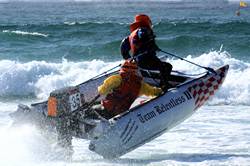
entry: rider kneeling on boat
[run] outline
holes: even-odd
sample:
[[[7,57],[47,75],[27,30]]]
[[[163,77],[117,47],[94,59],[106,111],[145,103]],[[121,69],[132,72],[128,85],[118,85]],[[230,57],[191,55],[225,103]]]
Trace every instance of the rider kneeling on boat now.
[[[160,50],[155,41],[155,36],[153,31],[152,24],[151,20],[149,16],[144,14],[139,14],[135,16],[134,22],[130,24],[130,30],[131,34],[123,39],[120,46],[121,54],[122,55],[124,59],[128,59],[132,57],[135,58],[140,68],[150,70],[156,70],[160,71],[160,80],[161,78],[160,86],[165,90],[166,90],[172,86],[168,83],[168,81],[169,77],[172,70],[172,66],[170,63],[161,61],[156,55],[157,54],[156,52]]]
[[[138,66],[134,60],[126,60],[122,65],[119,74],[108,77],[101,86],[98,87],[98,91],[100,95],[104,95],[105,97],[101,102],[101,104],[95,105],[91,108],[104,118],[109,119],[119,114],[124,112],[130,108],[132,104],[136,99],[138,97],[142,95],[155,97],[159,95],[162,91],[162,89],[157,87],[152,86],[144,82],[142,78],[138,72]]]

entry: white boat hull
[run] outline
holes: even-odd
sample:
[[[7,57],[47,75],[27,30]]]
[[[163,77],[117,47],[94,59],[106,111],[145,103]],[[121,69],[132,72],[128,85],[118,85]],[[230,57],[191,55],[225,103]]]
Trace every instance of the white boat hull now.
[[[157,137],[185,120],[189,117],[212,96],[213,96],[223,82],[227,73],[229,66],[227,65],[215,71],[217,73],[210,73],[198,78],[185,83],[156,98],[146,103],[136,107],[124,114],[114,118],[110,122],[109,128],[105,130],[105,133],[96,139],[91,140],[89,149],[97,153],[105,158],[117,158],[131,151]],[[101,122],[100,124],[105,122]]]

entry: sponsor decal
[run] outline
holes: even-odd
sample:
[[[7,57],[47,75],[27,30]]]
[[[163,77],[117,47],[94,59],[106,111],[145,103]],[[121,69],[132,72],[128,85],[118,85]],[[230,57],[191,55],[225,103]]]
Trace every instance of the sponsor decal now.
[[[139,117],[140,122],[145,123],[147,121],[148,121],[153,118],[157,116],[157,115],[154,110],[152,111],[147,113],[142,115],[143,114],[138,113],[140,114],[137,114],[138,119]]]
[[[173,98],[175,99],[171,98],[170,101],[164,104],[161,104],[154,107],[155,108],[157,113],[160,114],[169,110],[177,106],[178,105],[179,105],[185,102],[186,100],[184,96],[180,96],[182,97]]]
[[[131,140],[138,128],[138,124],[137,126],[136,121],[129,119],[129,120],[125,128],[122,133],[121,132],[120,138],[123,144],[126,144]]]
[[[217,71],[216,70],[217,74],[215,75],[211,75],[213,76],[206,77],[198,82],[197,82],[188,88],[188,89],[195,101],[195,106],[196,106],[194,110],[196,110],[204,104],[210,97],[214,95],[215,91],[217,91],[219,87],[223,82],[225,78],[225,72],[226,68],[224,67]]]
[[[175,107],[182,104],[191,99],[192,99],[192,97],[188,91],[184,91],[186,92],[183,92],[183,95],[176,97],[171,98],[168,102],[159,104],[159,105],[154,106],[154,110],[151,111],[144,114],[140,113],[137,114],[137,116],[140,122],[143,123],[144,123],[150,120],[167,111],[170,110]]]

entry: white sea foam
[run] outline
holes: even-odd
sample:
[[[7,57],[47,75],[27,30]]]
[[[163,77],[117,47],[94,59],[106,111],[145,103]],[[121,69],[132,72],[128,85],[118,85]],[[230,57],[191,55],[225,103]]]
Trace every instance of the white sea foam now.
[[[224,52],[219,52],[213,51],[207,54],[203,54],[195,59],[188,55],[187,59],[200,65],[215,68],[228,64],[230,66],[228,74],[222,86],[213,98],[208,103],[214,105],[222,104],[239,105],[237,104],[248,105],[250,104],[250,63],[245,62],[231,57],[230,53]],[[199,73],[202,69],[196,66],[187,63],[183,61],[178,60],[172,62],[174,67],[178,70],[182,70],[188,73],[194,72]]]
[[[0,63],[0,96],[6,96],[19,95],[24,96],[31,95],[35,95],[39,98],[46,98],[51,91],[55,89],[71,85],[75,85],[80,83],[98,74],[103,72],[119,63],[120,62],[110,63],[105,63],[102,61],[92,60],[94,61],[76,62],[68,62],[67,60],[63,60],[62,63],[51,63],[43,61],[34,61],[23,63],[7,60],[2,60]]]
[[[22,162],[21,166],[22,165],[35,165],[36,163],[37,162],[52,159],[53,153],[53,148],[54,140],[56,140],[56,137],[55,139],[51,137],[53,139],[47,139],[41,135],[37,129],[33,126],[26,124],[25,125],[21,125],[15,128],[8,127],[2,128],[0,128],[0,144],[1,148],[0,153],[1,162],[0,160],[1,165],[7,165],[16,166],[20,165],[20,162]]]
[[[80,83],[119,64],[121,61],[107,63],[99,60],[76,62],[68,61],[64,59],[61,63],[53,63],[42,61],[34,61],[23,63],[7,60],[0,60],[0,96],[4,96],[19,95],[24,96],[32,94],[41,99],[46,99],[51,91],[55,89],[71,85],[75,85]],[[235,105],[249,105],[250,101],[250,63],[245,62],[231,57],[227,52],[221,52],[211,51],[213,52],[206,53],[194,58],[190,55],[186,57],[186,59],[198,64],[215,68],[228,64],[231,66],[225,81],[219,91],[209,102],[210,105],[226,104]],[[181,71],[187,73],[198,73],[205,72],[205,70],[181,60],[171,59],[169,60],[173,65],[175,70]]]
[[[87,22],[70,22],[66,21],[65,23],[64,21],[64,24],[69,25],[74,25],[81,24],[85,24]]]
[[[14,128],[9,128],[0,126],[0,165],[13,166],[18,166],[23,165],[27,166],[42,165],[46,166],[55,165],[62,166],[60,165],[75,166],[81,165],[85,166],[89,165],[96,166],[101,165],[128,166],[132,165],[141,166],[146,166],[185,165],[200,166],[209,165],[227,165],[236,166],[234,165],[248,166],[250,161],[249,146],[250,148],[249,111],[250,106],[238,106],[235,112],[236,106],[205,106],[200,109],[190,118],[170,131],[133,151],[125,155],[118,159],[112,160],[103,159],[102,157],[88,150],[89,141],[85,141],[81,139],[73,139],[74,154],[71,162],[66,162],[62,160],[53,160],[61,157],[59,152],[53,151],[54,142],[57,139],[49,137],[42,137],[41,133],[33,126],[25,125]],[[0,116],[1,121],[4,116]]]
[[[37,32],[29,32],[17,30],[16,31],[4,30],[1,32],[6,33],[15,34],[22,35],[26,35],[37,36],[48,37],[49,35]]]

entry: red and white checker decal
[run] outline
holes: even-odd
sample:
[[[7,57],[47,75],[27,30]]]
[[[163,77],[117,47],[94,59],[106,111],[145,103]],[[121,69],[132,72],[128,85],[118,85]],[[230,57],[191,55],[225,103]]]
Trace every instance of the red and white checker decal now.
[[[217,74],[212,74],[205,77],[198,81],[194,84],[188,88],[189,91],[192,95],[195,101],[195,108],[194,110],[198,109],[201,106],[208,100],[210,96],[214,95],[215,91],[217,91],[219,87],[223,82],[225,78],[227,70],[228,70],[228,66],[225,66],[217,70],[216,71]]]

